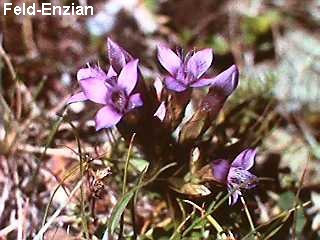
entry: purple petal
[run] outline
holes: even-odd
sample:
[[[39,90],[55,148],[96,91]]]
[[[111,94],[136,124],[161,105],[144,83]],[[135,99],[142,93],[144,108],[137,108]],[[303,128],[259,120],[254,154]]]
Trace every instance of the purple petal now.
[[[122,115],[110,107],[110,106],[107,105],[103,107],[97,112],[95,120],[96,124],[96,131],[97,131],[103,128],[108,128],[114,126],[121,120],[122,116]]]
[[[229,161],[222,159],[218,159],[220,160],[216,160],[211,163],[212,174],[214,178],[216,181],[224,184],[227,183],[227,178],[230,167]]]
[[[125,56],[123,50],[119,45],[114,42],[113,42],[109,37],[107,41],[108,55],[110,63],[114,69],[117,73],[120,73],[121,69],[125,66],[126,62]]]
[[[233,205],[238,201],[239,197],[240,195],[241,197],[241,192],[239,190],[235,190],[231,188],[227,191],[232,192],[231,194],[229,198],[229,205],[231,206]],[[233,192],[231,191],[235,191]]]
[[[256,154],[256,150],[254,149],[247,149],[243,151],[235,158],[236,159],[232,162],[231,166],[234,167],[243,168],[241,169],[247,170],[251,168],[254,164]]]
[[[172,76],[175,75],[181,64],[181,59],[170,49],[164,46],[158,45],[158,59],[161,64]]]
[[[87,78],[79,81],[81,88],[87,98],[88,99],[92,101],[97,103],[104,104],[106,103],[106,98],[108,91],[108,89],[104,81],[99,80],[101,79],[95,78]]]
[[[110,63],[114,60],[117,62],[117,56],[121,56],[120,58],[124,57],[125,61],[125,63],[127,63],[133,60],[133,59],[132,55],[119,45],[115,42],[109,38],[107,39],[108,55]],[[114,57],[111,61],[111,55],[115,55],[115,59]],[[119,69],[118,73],[119,73],[124,65],[121,65],[121,69]],[[123,64],[122,59],[120,59],[120,64]]]
[[[237,68],[236,65],[233,65],[226,70],[215,77],[213,82],[211,86],[211,88],[216,88],[222,90],[223,94],[227,97],[228,96],[237,88],[239,80],[239,73]]]
[[[97,67],[87,67],[89,68],[84,68],[80,69],[77,73],[77,77],[78,81],[83,80],[89,78],[94,78],[98,79],[102,81],[105,81],[107,79],[107,75],[105,73],[101,68]]]
[[[107,78],[110,78],[118,76],[117,75],[117,74],[114,70],[112,66],[110,66],[107,73]]]
[[[213,56],[212,49],[208,48],[197,52],[193,55],[190,58],[187,63],[187,69],[192,73],[195,78],[199,78],[207,71],[211,64],[213,59]]]
[[[154,114],[154,116],[159,118],[161,122],[162,121],[163,121],[165,117],[166,111],[165,102],[163,101],[158,108]]]
[[[72,96],[68,99],[67,104],[76,103],[74,102],[79,102],[87,100],[87,98],[83,92],[78,92],[80,93],[77,93]]]
[[[175,78],[171,77],[170,78],[169,76],[165,78],[165,84],[168,89],[178,92],[181,92],[187,89],[187,87],[177,80]]]
[[[250,189],[254,187],[255,187],[258,182],[258,178],[254,175],[252,174],[248,171],[241,168],[235,167],[231,167],[227,178],[228,184],[241,188]]]
[[[211,85],[213,83],[214,79],[215,78],[202,78],[189,85],[192,87],[203,87],[209,85]]]
[[[129,99],[129,103],[128,110],[130,110],[134,108],[139,107],[143,105],[143,101],[142,101],[140,93],[136,93],[136,94],[131,95]]]
[[[134,60],[125,65],[121,71],[118,78],[118,85],[123,88],[125,89],[127,94],[130,95],[136,85],[138,77],[138,59],[137,59],[135,60]]]

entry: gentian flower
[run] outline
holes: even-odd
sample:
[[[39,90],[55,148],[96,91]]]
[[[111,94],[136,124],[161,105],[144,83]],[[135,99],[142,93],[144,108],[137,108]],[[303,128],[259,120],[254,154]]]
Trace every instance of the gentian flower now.
[[[210,84],[208,93],[202,100],[198,108],[194,114],[182,128],[180,134],[180,142],[187,142],[194,141],[208,129],[216,118],[224,105],[229,96],[235,91],[239,83],[239,72],[237,66],[233,65],[212,79],[212,83]]]
[[[229,199],[229,204],[232,205],[236,203],[238,199],[239,195],[241,195],[240,188],[250,189],[256,186],[258,179],[255,175],[251,174],[248,170],[253,166],[256,154],[256,150],[252,149],[246,149],[237,156],[231,164],[229,161],[222,159],[216,160],[211,163],[212,171],[213,176],[216,181],[220,183],[228,185],[228,191],[232,193]]]
[[[239,81],[239,72],[237,66],[233,65],[227,69],[215,77],[214,76],[213,81],[209,87],[209,91],[206,97],[201,101],[200,108],[206,112],[210,112],[210,118],[215,118],[220,111],[229,96],[234,92],[238,85]],[[210,120],[211,121],[214,119]]]
[[[109,69],[108,75],[100,67],[91,67],[80,69],[77,74],[77,78],[79,82],[82,91],[74,95],[69,99],[68,104],[85,100],[89,100],[99,104],[103,104],[103,107],[97,112],[95,120],[96,124],[96,129],[97,131],[103,128],[108,128],[116,125],[127,112],[135,108],[143,105],[141,98],[139,93],[132,94],[137,82],[138,76],[138,60],[134,60],[124,65],[118,76],[115,74],[117,73]]]
[[[179,56],[170,49],[164,46],[158,46],[158,59],[161,64],[170,74],[170,76],[165,77],[164,81],[167,88],[174,91],[179,92],[185,91],[188,87],[202,87],[211,84],[213,80],[212,78],[203,78],[203,76],[210,66],[213,60],[213,54],[212,49],[209,48],[201,50],[192,54],[191,52],[190,52],[184,56],[180,53]]]
[[[239,73],[238,69],[236,65],[232,65],[227,69],[222,72],[215,77],[213,79],[209,89],[211,91],[219,91],[219,95],[220,94],[226,98],[232,94],[235,89],[236,89],[239,83]]]

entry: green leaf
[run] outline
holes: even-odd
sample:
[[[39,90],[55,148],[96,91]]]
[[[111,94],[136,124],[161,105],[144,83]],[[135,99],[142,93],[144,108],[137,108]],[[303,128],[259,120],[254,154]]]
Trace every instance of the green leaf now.
[[[121,217],[123,213],[130,201],[135,195],[136,192],[148,182],[143,183],[142,180],[148,168],[148,164],[144,170],[143,170],[136,186],[128,192],[124,194],[115,206],[111,214],[111,216],[108,223],[108,234],[112,236],[116,228],[119,224]]]
[[[296,221],[296,232],[299,237],[300,240],[302,238],[300,238],[304,227],[306,222],[306,219],[304,214],[303,209],[301,209],[301,208],[297,210]]]
[[[120,219],[123,213],[130,201],[134,195],[134,194],[137,189],[132,189],[123,196],[118,202],[114,208],[111,215],[108,226],[109,225],[108,229],[109,231],[109,235],[113,235],[114,232],[117,226],[119,225]]]
[[[139,180],[137,186],[136,186],[121,197],[122,198],[118,201],[113,210],[110,218],[108,224],[108,231],[110,237],[114,234],[116,228],[119,224],[121,217],[121,216],[132,198],[134,197],[136,192],[142,187],[147,185],[153,181],[157,178],[159,174],[167,169],[176,165],[176,163],[172,163],[167,165],[162,168],[150,179],[144,182],[143,182]],[[147,166],[142,173],[139,179],[143,179],[144,176],[148,168]]]
[[[131,165],[140,172],[141,172],[147,167],[148,163],[146,160],[142,159],[131,159],[130,162]]]
[[[279,199],[278,204],[281,209],[286,210],[290,209],[294,205],[295,199],[295,194],[292,192],[288,192],[290,191],[283,193],[281,194]]]

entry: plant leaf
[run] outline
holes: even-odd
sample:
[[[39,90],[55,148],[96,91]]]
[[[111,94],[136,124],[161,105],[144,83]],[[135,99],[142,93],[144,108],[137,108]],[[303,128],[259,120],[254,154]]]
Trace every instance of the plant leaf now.
[[[118,202],[115,206],[112,212],[111,216],[109,220],[109,228],[108,226],[109,235],[113,235],[114,232],[117,226],[119,225],[120,219],[123,213],[130,201],[134,195],[134,194],[137,189],[132,189],[123,196]]]
[[[108,230],[109,236],[112,236],[115,231],[116,228],[119,224],[121,216],[132,198],[133,198],[136,192],[142,187],[147,185],[153,181],[157,178],[159,174],[167,169],[176,165],[176,163],[172,163],[167,165],[162,168],[150,179],[144,182],[143,182],[139,180],[137,185],[121,197],[121,198],[117,203],[114,208],[111,214],[111,216],[108,223]],[[147,171],[148,167],[146,167],[142,173],[140,177],[140,179],[142,179]]]

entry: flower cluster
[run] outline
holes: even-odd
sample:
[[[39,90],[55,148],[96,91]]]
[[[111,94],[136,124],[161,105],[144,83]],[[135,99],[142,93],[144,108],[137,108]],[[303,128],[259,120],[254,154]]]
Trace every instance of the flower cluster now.
[[[228,98],[238,86],[239,74],[237,67],[233,65],[215,77],[211,77],[206,74],[213,62],[213,50],[208,48],[198,51],[192,51],[185,54],[181,51],[177,53],[162,44],[157,47],[157,54],[160,64],[169,73],[161,79],[156,80],[152,89],[145,86],[138,65],[139,61],[112,40],[108,38],[107,45],[110,66],[107,73],[98,66],[89,66],[78,71],[77,77],[81,90],[68,100],[68,104],[88,100],[101,105],[95,117],[96,130],[117,126],[121,121],[127,129],[132,128],[137,134],[138,141],[147,154],[155,161],[176,161],[183,164],[188,155],[201,139],[204,133],[215,119]],[[257,182],[257,178],[247,171],[254,165],[255,150],[247,149],[238,155],[232,163],[222,159],[216,160],[211,163],[213,177],[217,182],[225,184],[232,193],[231,204],[236,202],[240,193],[240,188],[251,189]],[[207,95],[203,98],[190,120],[186,122],[182,122],[185,113],[186,107],[191,100],[191,88],[207,87],[209,88]],[[145,122],[141,123],[143,130],[124,118],[128,114],[135,108],[139,108]],[[179,138],[174,140],[172,134],[180,124]],[[121,134],[126,138],[124,130]]]

